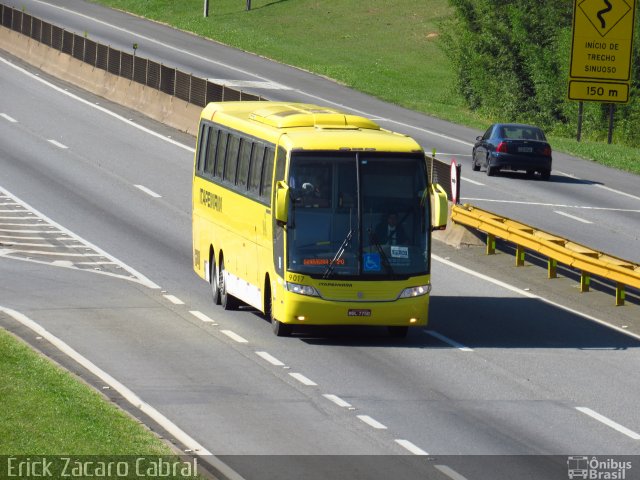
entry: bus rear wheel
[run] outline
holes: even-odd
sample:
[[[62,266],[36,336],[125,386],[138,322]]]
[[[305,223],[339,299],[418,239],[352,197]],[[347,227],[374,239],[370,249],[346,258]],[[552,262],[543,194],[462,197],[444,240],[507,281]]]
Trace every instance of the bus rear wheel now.
[[[214,305],[221,305],[221,293],[219,285],[219,273],[216,267],[216,262],[212,257],[210,264],[210,281],[213,301]]]
[[[221,303],[224,310],[234,310],[238,308],[239,302],[237,298],[227,292],[227,291],[224,273],[224,262],[221,258],[218,270],[218,287],[220,291]]]

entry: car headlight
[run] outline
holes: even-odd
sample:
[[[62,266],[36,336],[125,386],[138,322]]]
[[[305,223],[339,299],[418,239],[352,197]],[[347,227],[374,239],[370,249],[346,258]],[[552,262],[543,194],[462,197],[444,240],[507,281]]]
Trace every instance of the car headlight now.
[[[289,282],[286,282],[286,289],[290,292],[296,293],[301,295],[314,296],[319,296],[319,294],[315,288],[311,286],[298,284]]]
[[[424,285],[413,287],[405,288],[400,294],[399,298],[407,298],[416,297],[429,294],[431,290],[431,284],[426,284],[428,285]]]

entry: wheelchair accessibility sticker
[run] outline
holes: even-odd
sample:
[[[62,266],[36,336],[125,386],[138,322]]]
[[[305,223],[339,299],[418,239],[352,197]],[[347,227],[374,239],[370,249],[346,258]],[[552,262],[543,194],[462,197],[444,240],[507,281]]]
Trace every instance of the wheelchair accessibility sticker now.
[[[366,253],[362,256],[364,257],[363,268],[364,272],[381,271],[381,258],[379,253]]]

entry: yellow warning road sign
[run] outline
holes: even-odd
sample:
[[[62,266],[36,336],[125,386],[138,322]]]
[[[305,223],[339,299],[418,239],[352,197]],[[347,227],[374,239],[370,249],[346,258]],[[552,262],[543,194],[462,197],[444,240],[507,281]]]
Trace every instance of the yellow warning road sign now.
[[[571,79],[581,79],[629,81],[631,70],[634,20],[635,21],[636,0],[575,0],[574,9],[572,50],[570,74]]]

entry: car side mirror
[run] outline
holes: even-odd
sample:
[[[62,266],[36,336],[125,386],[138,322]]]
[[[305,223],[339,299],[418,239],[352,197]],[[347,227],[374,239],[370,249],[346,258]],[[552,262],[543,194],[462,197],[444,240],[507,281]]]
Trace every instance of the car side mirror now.
[[[482,136],[477,136],[476,139],[476,141],[480,141],[482,140]]]

